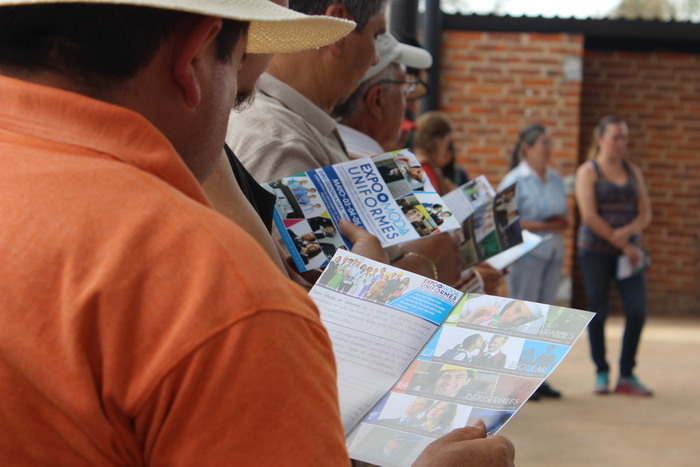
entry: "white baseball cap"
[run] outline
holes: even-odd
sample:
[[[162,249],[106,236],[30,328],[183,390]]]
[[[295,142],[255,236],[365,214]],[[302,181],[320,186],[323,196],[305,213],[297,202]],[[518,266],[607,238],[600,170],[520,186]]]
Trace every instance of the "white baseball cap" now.
[[[411,68],[426,69],[432,65],[432,55],[425,49],[401,43],[389,33],[384,33],[376,38],[375,45],[379,59],[378,63],[369,68],[362,80],[363,82],[375,76],[387,67],[392,63],[399,63]]]
[[[0,7],[9,6],[51,4],[106,4],[139,6],[181,11],[215,17],[250,22],[248,34],[247,53],[279,53],[299,51],[324,46],[337,41],[353,30],[355,26],[354,22],[326,16],[314,16],[306,15],[278,5],[268,0],[0,0]]]

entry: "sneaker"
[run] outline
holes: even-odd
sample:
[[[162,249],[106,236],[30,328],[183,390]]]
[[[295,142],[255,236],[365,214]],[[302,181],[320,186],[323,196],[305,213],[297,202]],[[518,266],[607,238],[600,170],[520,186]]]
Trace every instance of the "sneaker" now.
[[[631,375],[628,377],[619,379],[617,386],[615,389],[615,393],[627,394],[641,396],[652,396],[654,393],[638,380],[636,376]]]
[[[596,375],[596,381],[594,389],[594,394],[602,395],[607,394],[610,392],[608,387],[609,383],[608,372],[598,372]]]

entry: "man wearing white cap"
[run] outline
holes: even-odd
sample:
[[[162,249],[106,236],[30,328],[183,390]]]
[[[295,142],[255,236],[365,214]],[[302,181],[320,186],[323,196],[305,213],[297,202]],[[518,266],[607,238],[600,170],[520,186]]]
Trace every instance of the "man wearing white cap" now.
[[[406,110],[406,100],[416,88],[418,80],[406,78],[405,67],[416,69],[426,69],[432,65],[432,56],[425,49],[398,42],[389,32],[377,37],[376,44],[379,61],[367,71],[360,86],[348,99],[334,110],[334,115],[340,118],[339,131],[351,157],[366,157],[395,149]],[[452,284],[458,287],[471,281],[476,273],[479,277],[477,287],[473,292],[484,292],[481,277],[488,277],[491,268],[486,265],[479,265],[470,273],[462,273],[462,283]],[[443,236],[441,246],[442,252],[452,252],[457,257],[458,243],[453,237]],[[454,265],[455,270],[461,270],[461,265]]]
[[[340,118],[339,131],[351,157],[367,157],[390,150],[398,138],[406,107],[406,99],[415,89],[417,81],[407,79],[405,67],[421,69],[429,68],[432,62],[431,54],[424,49],[401,43],[387,32],[377,38],[376,45],[379,61],[366,72],[360,85],[346,101],[334,110],[334,115]]]
[[[262,0],[216,1],[152,0],[69,2],[0,0],[0,230],[0,256],[0,459],[6,465],[347,465],[347,455],[338,411],[334,364],[330,343],[311,300],[273,265],[253,239],[210,208],[198,182],[208,176],[220,153],[246,40],[248,52],[292,51],[331,43],[346,34],[353,25],[324,18],[306,18]],[[476,433],[463,430],[433,445],[424,454],[438,461],[457,450],[461,456],[486,444],[499,451],[504,464],[512,461],[512,448],[504,439],[467,441]]]

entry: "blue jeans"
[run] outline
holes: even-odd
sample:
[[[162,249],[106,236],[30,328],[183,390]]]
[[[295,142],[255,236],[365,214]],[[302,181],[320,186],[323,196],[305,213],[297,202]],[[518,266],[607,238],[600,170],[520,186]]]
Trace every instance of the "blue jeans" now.
[[[626,319],[620,359],[620,377],[629,377],[636,363],[635,359],[646,315],[646,294],[644,272],[623,280],[617,280],[616,275],[618,257],[584,250],[579,250],[580,263],[584,279],[585,292],[587,300],[588,310],[596,313],[589,326],[589,336],[591,356],[598,372],[608,372],[609,368],[606,357],[604,326],[608,311],[610,283],[614,280],[617,286],[621,298]]]
[[[552,304],[561,280],[561,275],[563,259],[542,259],[526,255],[511,266],[509,268],[507,279],[509,290],[509,296],[516,299],[531,301],[547,304]]]

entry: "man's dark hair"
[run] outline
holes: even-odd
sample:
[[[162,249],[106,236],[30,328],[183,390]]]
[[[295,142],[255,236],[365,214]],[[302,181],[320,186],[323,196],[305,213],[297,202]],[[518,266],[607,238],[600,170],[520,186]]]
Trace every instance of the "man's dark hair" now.
[[[92,87],[107,86],[130,78],[149,63],[162,44],[170,35],[181,21],[198,15],[178,11],[122,5],[68,4],[51,4],[47,5],[28,5],[0,8],[0,69],[18,72],[48,71],[61,73]],[[246,30],[248,23],[225,20],[222,30],[217,37],[217,58],[223,62],[230,61],[237,41]]]
[[[289,7],[293,10],[310,15],[323,15],[329,6],[339,3],[345,6],[357,24],[356,31],[361,31],[367,24],[370,18],[381,12],[388,0],[289,0]]]

